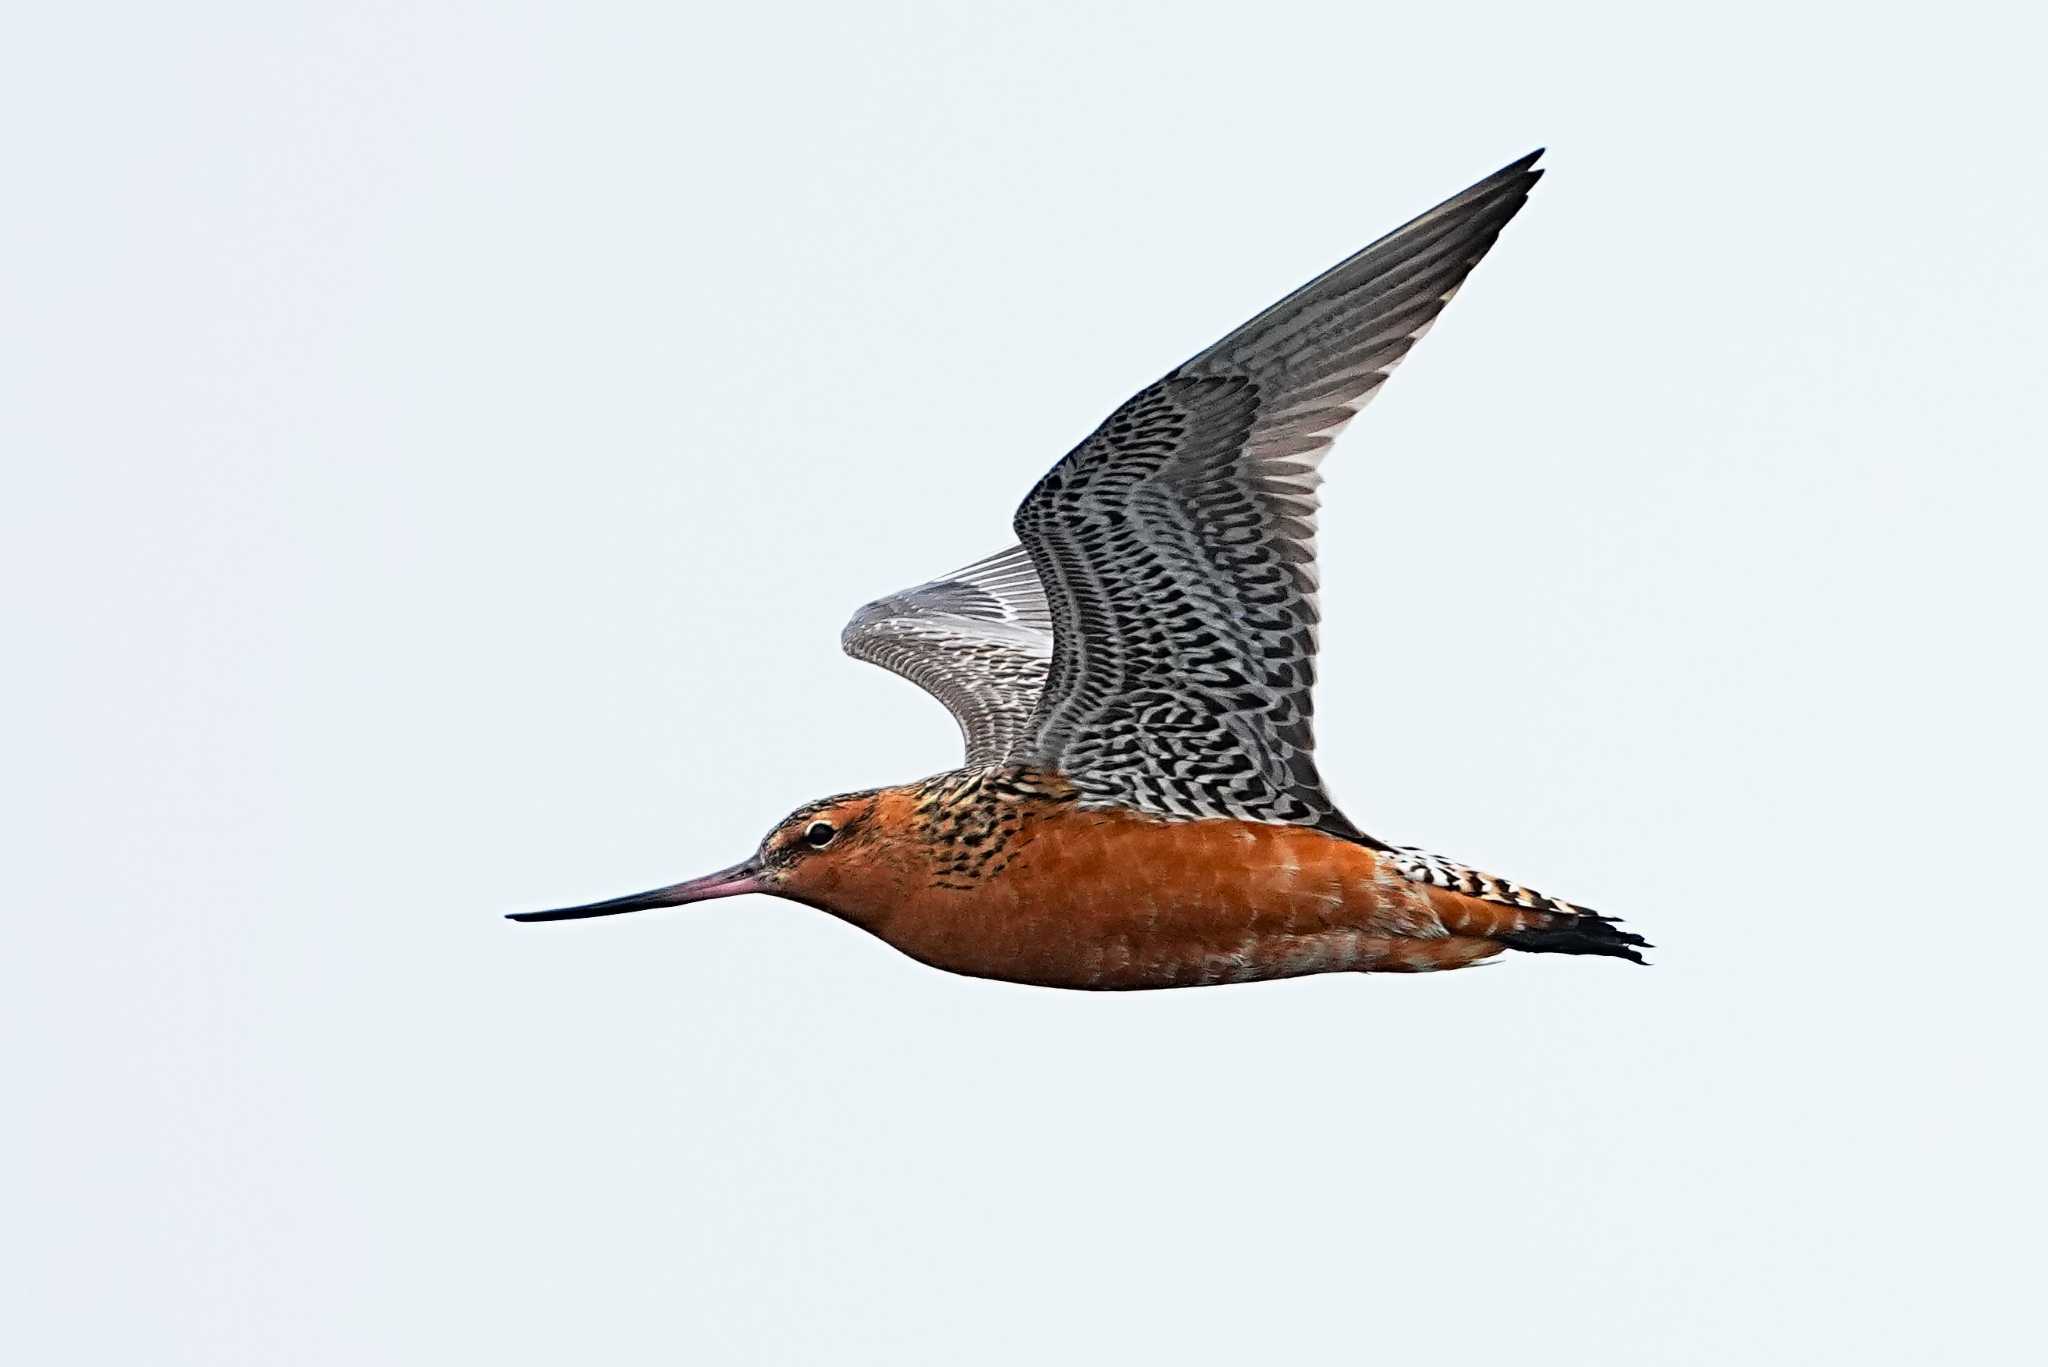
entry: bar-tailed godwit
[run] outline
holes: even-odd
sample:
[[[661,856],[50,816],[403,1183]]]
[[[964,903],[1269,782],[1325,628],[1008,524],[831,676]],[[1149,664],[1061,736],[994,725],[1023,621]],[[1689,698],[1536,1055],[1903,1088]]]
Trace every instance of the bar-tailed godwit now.
[[[860,609],[842,634],[846,651],[916,682],[950,708],[965,736],[965,765],[922,781],[815,800],[779,821],[748,860],[700,879],[591,905],[512,916],[523,922],[595,917],[757,892],[792,899],[845,919],[928,965],[965,974],[1066,988],[1117,989],[1203,985],[1339,971],[1421,971],[1461,967],[1511,949],[1640,959],[1645,940],[1597,913],[1357,829],[1330,800],[1313,759],[1311,720],[1318,618],[1315,553],[1318,465],[1337,435],[1433,322],[1540,178],[1531,153],[1343,261],[1138,393],[1039,480],[1013,518],[1018,546]]]

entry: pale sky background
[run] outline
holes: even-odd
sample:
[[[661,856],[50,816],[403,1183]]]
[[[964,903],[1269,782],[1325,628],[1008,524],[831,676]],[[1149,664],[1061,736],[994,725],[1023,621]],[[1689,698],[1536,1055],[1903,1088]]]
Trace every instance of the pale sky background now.
[[[85,5],[20,12],[0,49],[0,346],[7,738],[0,1352],[20,1364],[1477,1363],[1998,1363],[2040,1360],[2042,623],[2048,177],[2039,29],[1992,20],[2011,7],[1716,6],[1691,20],[1608,7],[1179,5],[973,7]],[[998,548],[1028,485],[1127,394],[1362,243],[1538,144],[1551,173],[1453,307],[1325,465],[1323,770],[1361,825],[1624,915],[1659,944],[1655,967],[1524,955],[1474,972],[1094,997],[949,978],[802,907],[759,899],[568,926],[511,926],[499,914],[636,890],[728,864],[799,801],[950,767],[953,724],[914,688],[838,654],[838,627],[860,602]]]

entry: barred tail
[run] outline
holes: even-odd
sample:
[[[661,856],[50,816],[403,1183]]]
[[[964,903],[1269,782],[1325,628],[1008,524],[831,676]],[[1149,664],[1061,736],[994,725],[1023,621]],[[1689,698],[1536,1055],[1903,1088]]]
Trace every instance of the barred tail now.
[[[1427,889],[1427,896],[1443,925],[1454,935],[1478,937],[1526,952],[1606,955],[1646,964],[1640,950],[1653,947],[1643,936],[1621,928],[1616,919],[1418,850],[1404,848],[1393,851],[1394,864],[1403,876]]]

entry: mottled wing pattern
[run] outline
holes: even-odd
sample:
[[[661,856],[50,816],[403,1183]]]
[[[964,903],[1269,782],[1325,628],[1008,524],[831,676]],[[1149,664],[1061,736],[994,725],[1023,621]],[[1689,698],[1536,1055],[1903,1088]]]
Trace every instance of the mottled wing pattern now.
[[[992,765],[1008,755],[1023,733],[1041,692],[1053,649],[1051,620],[1040,581],[1021,545],[925,584],[878,600],[859,609],[842,633],[842,646],[849,655],[881,666],[917,684],[945,705],[962,728],[968,766]]]
[[[1050,676],[1021,755],[1060,769],[1090,803],[1122,805],[1173,817],[1221,817],[1309,825],[1362,839],[1329,799],[1312,757],[1312,707],[1317,625],[1315,543],[1318,464],[1339,429],[1371,398],[1520,207],[1537,177],[1532,153],[1352,256],[1132,398],[1043,478],[1017,511],[1015,526],[1046,587],[1057,637]]]

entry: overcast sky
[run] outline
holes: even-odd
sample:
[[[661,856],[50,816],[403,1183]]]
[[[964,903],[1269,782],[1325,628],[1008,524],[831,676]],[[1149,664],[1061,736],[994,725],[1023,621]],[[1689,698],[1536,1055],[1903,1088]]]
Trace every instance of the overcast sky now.
[[[1620,1363],[2035,1361],[2040,1178],[2043,367],[2048,268],[2039,31],[1951,3],[1903,23],[1866,8],[1719,5],[1688,22],[1623,7],[1170,4],[971,16],[969,6],[50,5],[15,19],[0,64],[8,206],[0,221],[0,545],[8,603],[4,1165],[0,1348],[20,1363],[196,1365],[1243,1362]],[[1133,390],[1369,239],[1538,144],[1551,172],[1437,327],[1326,462],[1321,767],[1358,824],[1625,916],[1659,945],[1654,967],[1523,954],[1476,971],[1095,997],[942,976],[817,913],[759,897],[573,926],[511,926],[500,913],[621,893],[722,867],[800,801],[950,767],[958,739],[936,703],[836,648],[852,608],[1007,544],[1010,510],[1041,472]]]

